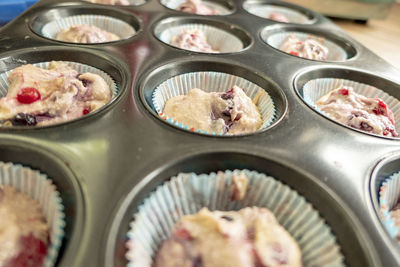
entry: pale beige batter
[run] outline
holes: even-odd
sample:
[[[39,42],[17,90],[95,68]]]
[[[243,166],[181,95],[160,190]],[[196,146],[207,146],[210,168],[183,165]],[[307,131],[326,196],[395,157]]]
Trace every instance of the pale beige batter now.
[[[174,120],[195,129],[199,129],[208,133],[225,134],[239,134],[250,133],[258,130],[262,126],[262,121],[260,113],[257,107],[241,88],[234,86],[232,89],[224,93],[218,93],[214,92],[208,93],[198,89],[192,89],[187,94],[174,97],[167,101],[164,108],[163,113]]]
[[[8,78],[10,84],[7,95],[0,99],[0,120],[3,125],[46,125],[71,120],[80,117],[96,110],[103,106],[111,100],[111,93],[108,85],[103,78],[96,74],[90,73],[86,73],[80,74],[65,63],[52,61],[48,69],[44,69],[28,64],[17,68],[12,71]],[[25,96],[25,90],[37,92],[38,97],[31,99],[30,103],[21,102],[21,96],[30,97],[29,95]]]
[[[201,15],[218,15],[219,13],[218,11],[207,5],[201,0],[187,0],[178,7],[177,9],[184,12]]]
[[[265,208],[251,207],[236,211],[217,211],[211,212],[205,207],[196,214],[183,216],[176,226],[170,238],[163,243],[156,257],[156,267],[191,267],[195,266],[210,267],[254,267],[261,266],[284,267],[302,267],[302,262],[300,249],[296,242],[290,235],[277,221],[272,213]]]
[[[113,41],[120,40],[120,37],[115,34],[109,32],[92,25],[82,24],[84,25],[74,25],[68,28],[69,29],[64,29],[57,34],[56,39],[62,41],[76,43],[96,43],[109,42]]]
[[[89,2],[100,4],[115,5],[130,5],[129,1],[127,0],[89,0]]]

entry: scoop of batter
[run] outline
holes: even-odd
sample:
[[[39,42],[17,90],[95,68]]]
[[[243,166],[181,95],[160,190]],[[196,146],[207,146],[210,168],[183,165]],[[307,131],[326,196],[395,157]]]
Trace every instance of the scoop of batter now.
[[[26,195],[18,192],[13,187],[0,185],[0,266],[7,267],[24,266],[41,267],[46,254],[48,241],[48,228],[43,215],[37,202]]]
[[[277,221],[272,213],[264,208],[253,207],[235,211],[218,211],[210,212],[207,208],[203,208],[197,214],[184,216],[176,226],[170,238],[163,243],[156,257],[156,267],[191,267],[195,266],[210,267],[258,267],[262,266],[285,267],[298,267],[302,266],[300,250],[296,242],[290,235]]]
[[[300,57],[309,59],[326,61],[328,54],[328,48],[322,45],[323,38],[318,40],[314,38],[310,37],[303,41],[302,41],[294,35],[290,35],[282,44],[279,49],[284,52]]]
[[[114,5],[130,5],[129,1],[127,0],[89,0],[90,2],[95,3],[101,4]]]
[[[360,130],[384,136],[390,136],[394,137],[398,136],[395,127],[395,123],[393,113],[381,99],[377,98],[369,98],[355,93],[352,87],[345,87],[347,86],[335,89],[322,97],[316,102],[318,108],[331,118],[341,123]]]
[[[62,41],[76,43],[99,43],[120,40],[120,37],[114,34],[104,30],[92,25],[82,24],[84,25],[74,25],[68,28],[69,29],[64,29],[57,34],[56,39]]]
[[[48,69],[43,69],[29,64],[18,67],[11,72],[8,78],[10,84],[7,95],[0,99],[0,120],[3,125],[46,125],[71,120],[87,114],[103,106],[111,100],[111,94],[109,86],[102,77],[96,74],[88,73],[80,74],[65,63],[52,61]]]
[[[204,34],[201,30],[193,29],[189,29],[191,30],[186,30],[181,34],[177,36],[173,37],[171,44],[172,45],[179,48],[197,52],[216,53],[220,52],[218,50],[214,50],[209,43],[208,43]]]
[[[221,93],[212,92],[208,93],[196,88],[189,91],[187,95],[182,95],[171,98],[166,102],[163,113],[176,121],[195,129],[199,129],[210,133],[225,134],[241,134],[253,132],[259,129],[262,125],[262,121],[260,113],[257,107],[241,88],[235,86],[227,92]]]
[[[203,0],[187,0],[187,1],[181,4],[178,8],[178,10],[194,14],[203,15],[218,15],[219,13],[218,11],[206,5],[201,1]]]
[[[268,19],[270,19],[278,22],[289,23],[289,21],[287,17],[283,14],[278,12],[271,12],[268,17]]]

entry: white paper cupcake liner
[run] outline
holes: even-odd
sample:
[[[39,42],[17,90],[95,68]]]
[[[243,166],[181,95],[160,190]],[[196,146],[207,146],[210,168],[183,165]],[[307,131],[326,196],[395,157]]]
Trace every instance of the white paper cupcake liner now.
[[[275,33],[270,36],[266,30],[261,35],[262,39],[268,44],[273,47],[279,50],[281,46],[287,38],[291,35],[293,35],[303,41],[310,37],[317,39],[324,38],[322,43],[328,50],[327,61],[345,61],[348,57],[346,51],[341,47],[335,43],[326,38],[312,34],[300,32],[285,32]]]
[[[136,6],[141,5],[147,2],[145,1],[147,0],[129,0],[127,1],[131,4],[129,5]],[[93,3],[89,0],[82,0],[88,2],[89,2],[93,4],[97,4],[99,3]],[[125,6],[123,5],[114,5],[117,6]],[[99,4],[101,5],[109,5],[107,4]]]
[[[47,249],[47,255],[42,266],[47,267],[54,266],[57,259],[58,253],[61,246],[64,235],[65,220],[64,207],[59,192],[57,192],[54,185],[46,175],[19,164],[8,163],[0,162],[0,185],[8,185],[17,189],[17,191],[24,193],[34,199],[40,204],[41,210],[45,218],[49,228],[49,238],[50,242]]]
[[[227,15],[231,13],[231,10],[222,5],[212,1],[203,1],[205,0],[201,1],[208,7],[212,8],[212,9],[217,11],[219,13],[216,15]],[[170,9],[177,10],[181,4],[185,3],[187,1],[185,0],[161,0],[160,3]]]
[[[199,30],[203,32],[205,36],[207,41],[211,46],[214,50],[218,50],[222,53],[229,53],[238,52],[242,50],[244,46],[242,42],[239,38],[234,35],[230,33],[212,26],[207,25],[203,24],[185,24],[167,28],[158,34],[156,34],[159,39],[163,42],[170,45],[174,38],[182,34],[187,30]],[[202,53],[201,51],[197,53]]]
[[[56,39],[57,34],[63,30],[68,29],[72,26],[77,25],[87,25],[96,26],[101,29],[117,35],[122,39],[126,39],[131,37],[135,34],[135,30],[132,26],[125,22],[121,20],[111,17],[99,15],[78,15],[72,16],[50,22],[44,25],[41,31],[43,36],[52,39]]]
[[[383,182],[381,188],[380,186],[379,199],[380,213],[382,221],[389,234],[393,238],[398,238],[397,241],[400,242],[399,235],[399,229],[396,225],[394,220],[389,212],[399,203],[400,197],[400,172],[398,172],[393,174]]]
[[[304,24],[309,24],[313,23],[313,20],[309,19],[309,17],[296,10],[286,7],[274,5],[262,4],[245,3],[243,6],[246,11],[256,16],[268,19],[271,13],[279,13],[283,15],[288,19],[289,23]]]
[[[62,62],[69,64],[67,65],[80,73],[82,73],[89,72],[101,76],[106,82],[109,86],[112,93],[112,98],[116,96],[118,92],[119,89],[117,85],[110,75],[101,70],[91,66],[75,62],[63,61]],[[0,73],[0,97],[4,97],[7,93],[9,88],[8,77],[12,70],[2,73]],[[48,69],[50,62],[42,62],[40,63],[35,63],[31,65],[45,69]]]
[[[316,102],[323,96],[331,91],[340,87],[345,86],[352,87],[356,93],[364,96],[370,98],[380,98],[387,104],[389,108],[393,113],[395,121],[395,126],[396,130],[400,130],[400,101],[397,99],[391,96],[382,90],[372,86],[365,84],[349,80],[344,79],[332,78],[321,78],[312,80],[306,83],[303,88],[303,98],[305,102],[311,106],[320,113],[327,117],[329,117],[316,106]]]
[[[150,267],[162,242],[169,237],[174,226],[182,216],[198,212],[203,206],[211,210],[237,210],[247,207],[255,206],[268,208],[275,216],[279,222],[291,235],[297,241],[302,253],[303,267],[318,266],[344,266],[343,257],[329,226],[323,221],[316,210],[298,193],[274,178],[254,171],[243,170],[249,180],[246,196],[241,200],[232,202],[232,177],[234,172],[238,174],[243,171],[236,170],[224,172],[198,175],[192,173],[188,174],[180,174],[157,188],[144,202],[138,209],[137,213],[133,215],[133,221],[130,225],[130,230],[128,234],[128,251],[126,255],[129,261],[128,266]]]
[[[195,132],[208,135],[220,135],[222,134],[210,133],[201,129],[194,129],[177,121],[167,116],[163,112],[166,101],[175,96],[187,94],[189,90],[196,88],[201,89],[206,92],[225,92],[230,89],[235,85],[243,89],[247,96],[252,99],[256,98],[260,91],[264,92],[260,97],[257,106],[260,112],[263,123],[258,132],[269,126],[276,119],[276,112],[273,100],[267,92],[259,86],[243,78],[233,75],[225,73],[208,71],[210,72],[194,72],[183,74],[170,78],[159,85],[154,91],[152,97],[152,101],[155,109],[159,116],[171,124],[175,125],[189,131]]]

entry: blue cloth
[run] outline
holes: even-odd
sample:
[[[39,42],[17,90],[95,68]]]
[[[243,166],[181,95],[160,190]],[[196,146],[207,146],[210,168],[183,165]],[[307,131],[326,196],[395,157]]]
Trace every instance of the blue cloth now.
[[[29,7],[38,1],[39,0],[0,0],[0,24],[5,24],[10,21],[12,20],[24,11]]]

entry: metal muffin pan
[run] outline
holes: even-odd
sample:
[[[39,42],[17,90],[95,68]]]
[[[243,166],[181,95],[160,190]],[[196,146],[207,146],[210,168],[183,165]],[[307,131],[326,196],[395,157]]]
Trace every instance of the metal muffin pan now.
[[[116,100],[98,113],[82,119],[52,127],[21,129],[0,129],[0,160],[21,163],[49,174],[63,192],[62,181],[75,181],[78,188],[76,204],[78,215],[67,213],[76,222],[59,256],[58,266],[125,266],[125,236],[131,216],[141,202],[156,186],[181,171],[203,173],[220,170],[248,168],[274,176],[307,198],[331,227],[337,237],[348,266],[400,266],[400,251],[385,232],[377,216],[371,188],[374,167],[388,155],[400,153],[399,140],[379,138],[338,126],[310,109],[298,95],[299,86],[308,80],[328,75],[362,80],[366,83],[385,88],[394,95],[400,83],[400,72],[371,52],[319,14],[315,14],[315,24],[298,26],[304,30],[314,30],[328,34],[332,32],[357,52],[351,60],[335,63],[314,61],[288,56],[265,44],[260,35],[263,30],[274,25],[279,29],[284,29],[281,24],[249,14],[244,10],[242,1],[231,2],[235,8],[233,14],[222,16],[198,16],[168,9],[157,0],[151,0],[140,6],[100,6],[81,1],[64,1],[42,0],[0,31],[0,72],[26,63],[53,60],[77,61],[101,69],[111,75],[120,84],[120,93]],[[147,98],[160,82],[175,75],[195,70],[211,70],[237,74],[259,84],[269,85],[280,105],[281,115],[278,122],[263,132],[240,137],[219,138],[188,133],[171,126],[158,119]],[[62,43],[42,38],[31,29],[37,17],[51,18],[51,10],[71,10],[76,7],[95,10],[102,15],[120,12],[138,19],[141,30],[133,37],[120,42],[90,46]],[[213,55],[199,54],[172,48],[159,41],[153,31],[156,24],[171,17],[205,19],[238,26],[248,34],[252,41],[246,50],[238,53]]]

